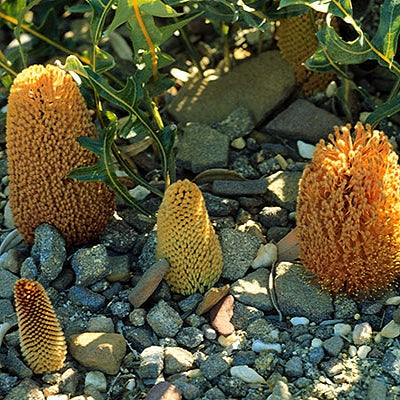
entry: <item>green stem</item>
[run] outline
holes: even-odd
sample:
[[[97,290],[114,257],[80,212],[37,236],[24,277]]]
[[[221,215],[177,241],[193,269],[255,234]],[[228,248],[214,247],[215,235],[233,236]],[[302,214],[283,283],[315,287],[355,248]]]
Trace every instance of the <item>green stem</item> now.
[[[223,54],[224,52],[224,61],[225,67],[227,67],[230,71],[231,67],[230,53],[229,46],[228,34],[229,32],[229,25],[223,22],[221,24],[221,28],[223,40],[224,49]]]

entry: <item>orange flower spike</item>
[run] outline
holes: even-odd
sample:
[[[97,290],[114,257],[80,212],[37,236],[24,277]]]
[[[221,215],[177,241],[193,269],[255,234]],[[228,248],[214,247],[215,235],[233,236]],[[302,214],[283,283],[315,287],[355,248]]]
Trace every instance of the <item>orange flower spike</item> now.
[[[300,252],[304,267],[316,275],[323,288],[336,292],[343,291],[355,295],[377,291],[390,285],[400,273],[400,170],[397,157],[383,132],[372,131],[368,124],[365,129],[359,122],[355,127],[355,139],[350,136],[350,125],[341,128],[335,127],[335,134],[330,136],[330,145],[322,141],[317,145],[312,162],[304,171],[300,184],[297,212]]]
[[[15,225],[28,244],[32,244],[36,227],[43,223],[50,223],[59,229],[69,245],[81,245],[95,238],[102,233],[115,209],[113,192],[102,182],[78,182],[67,177],[71,170],[77,167],[95,164],[98,158],[92,153],[80,146],[76,139],[81,136],[96,137],[95,130],[83,98],[71,77],[58,67],[50,65],[46,66],[34,65],[25,69],[16,77],[10,90],[6,126],[6,136],[10,185],[10,203]]]
[[[158,212],[157,223],[157,258],[166,258],[171,265],[166,275],[165,279],[173,291],[182,294],[188,295],[198,291],[203,292],[209,288],[219,279],[223,265],[222,252],[220,244],[209,219],[202,194],[197,185],[186,180],[178,181],[168,187]]]
[[[46,292],[41,284],[35,281],[27,279],[19,279],[15,284],[14,288],[15,302],[18,320],[21,346],[22,353],[28,364],[34,373],[44,373],[57,371],[63,366],[67,351],[65,338],[49,298]]]

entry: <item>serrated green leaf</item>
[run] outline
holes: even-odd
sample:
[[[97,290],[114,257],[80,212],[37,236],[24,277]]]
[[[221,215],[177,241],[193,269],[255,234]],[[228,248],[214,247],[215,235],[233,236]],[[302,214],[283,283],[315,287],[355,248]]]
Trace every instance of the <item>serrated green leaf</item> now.
[[[332,14],[337,17],[342,18],[344,21],[353,25],[353,19],[352,21],[353,12],[351,0],[331,0],[330,4],[329,5],[328,12]]]
[[[113,4],[114,0],[86,0],[89,4],[92,10],[92,16],[90,26],[91,37],[94,44],[98,44],[102,36],[103,32],[104,25],[109,11],[110,11]]]
[[[203,13],[197,13],[184,19],[179,20],[178,22],[159,27],[159,31],[161,32],[161,42],[160,44],[164,43],[166,40],[172,36],[174,32],[181,29],[187,24],[194,19],[200,16]]]
[[[400,112],[400,95],[389,101],[377,107],[367,118],[365,122],[372,126],[376,126],[380,121],[397,113]]]
[[[290,6],[295,5],[304,5],[309,7],[317,11],[327,13],[331,0],[322,0],[318,1],[314,0],[281,0],[279,6],[281,8]]]
[[[96,45],[94,48],[95,52],[95,56],[94,65],[92,65],[92,69],[93,68],[100,74],[107,71],[111,69],[115,66],[115,61],[113,56],[109,53],[101,49]],[[93,60],[93,56],[91,59]]]
[[[72,13],[84,13],[92,10],[89,4],[80,4],[78,5],[70,6],[67,8],[67,12]]]
[[[182,13],[180,13],[175,10],[170,6],[164,3],[160,0],[137,0],[141,13],[150,15],[158,17],[164,17],[168,18],[175,17],[182,15]]]
[[[377,32],[371,42],[377,49],[379,49],[387,60],[392,60],[396,53],[397,49],[399,33],[400,33],[400,2],[397,0],[386,0],[381,7],[380,20]]]
[[[14,18],[18,19],[22,10],[27,6],[27,1],[25,0],[8,0],[0,3],[0,10],[7,15]]]

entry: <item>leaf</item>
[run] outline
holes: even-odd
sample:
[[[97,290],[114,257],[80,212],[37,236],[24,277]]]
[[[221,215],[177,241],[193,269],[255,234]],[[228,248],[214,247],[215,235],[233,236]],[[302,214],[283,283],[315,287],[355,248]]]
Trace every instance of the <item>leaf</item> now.
[[[383,119],[391,116],[399,112],[400,112],[400,94],[397,97],[379,106],[370,114],[365,122],[367,124],[369,124],[374,127]]]
[[[18,19],[22,10],[26,7],[27,3],[27,0],[9,0],[7,1],[1,2],[0,6],[0,10],[5,14],[11,17]]]
[[[89,4],[92,9],[92,16],[90,24],[91,37],[94,44],[97,45],[102,37],[104,25],[108,14],[113,4],[114,0],[86,0]]]
[[[312,0],[281,0],[281,1],[279,5],[280,8],[287,7],[293,5],[305,5],[312,8],[317,11],[325,13],[327,13],[331,0],[322,0],[318,1]]]
[[[92,68],[94,69],[100,74],[111,69],[115,66],[115,61],[113,56],[109,53],[101,49],[96,45],[95,47],[94,45],[95,55],[95,59],[91,58],[93,62]]]
[[[98,156],[100,160],[94,165],[81,167],[77,168],[70,172],[69,178],[85,181],[101,181],[105,183],[121,197],[128,204],[146,215],[152,215],[141,204],[130,195],[128,190],[118,179],[114,165],[114,160],[112,154],[112,147],[117,129],[117,119],[114,113],[108,112],[106,114],[109,120],[108,124],[101,132],[98,139],[83,137],[78,138],[78,142],[84,147]]]

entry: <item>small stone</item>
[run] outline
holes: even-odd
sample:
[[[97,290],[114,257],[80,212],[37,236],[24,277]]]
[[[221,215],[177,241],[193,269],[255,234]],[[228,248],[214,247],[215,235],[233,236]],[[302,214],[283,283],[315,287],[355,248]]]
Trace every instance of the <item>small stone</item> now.
[[[218,337],[218,342],[221,346],[227,348],[229,345],[228,353],[232,350],[236,350],[239,348],[240,344],[240,338],[234,333],[232,333],[232,334],[228,336],[224,336],[222,335]]]
[[[286,362],[285,367],[285,375],[292,378],[295,377],[299,377],[303,376],[303,366],[302,362],[301,357],[297,356],[293,356],[295,357],[292,357]]]
[[[153,386],[147,394],[146,399],[149,400],[181,400],[182,396],[180,390],[174,385],[168,382],[160,382]]]
[[[122,219],[114,219],[116,218],[110,220],[105,230],[102,234],[100,238],[100,243],[108,249],[113,251],[113,252],[126,254],[130,252],[134,248],[138,235],[134,228]]]
[[[390,297],[386,300],[385,305],[392,305],[396,306],[400,305],[400,296],[392,296],[394,297]]]
[[[398,309],[394,310],[392,317],[394,322],[397,324],[400,324],[400,308],[396,308]]]
[[[182,372],[191,369],[194,363],[194,358],[191,352],[185,349],[178,347],[166,347],[164,351],[165,351],[164,360],[165,366],[164,370],[166,375],[170,375]]]
[[[207,192],[203,192],[203,197],[205,201],[207,211],[209,216],[220,217],[226,217],[235,214],[239,208],[239,202],[233,199],[219,197]],[[230,219],[227,219],[228,222]]]
[[[199,315],[203,314],[207,312],[216,304],[229,293],[230,287],[229,283],[225,285],[217,288],[217,287],[210,288],[205,294],[203,299],[199,304],[195,312]]]
[[[85,379],[85,389],[90,387],[90,386],[94,388],[100,392],[106,392],[107,388],[107,381],[105,376],[102,372],[98,371],[91,371],[86,374]]]
[[[69,290],[68,295],[69,299],[74,303],[88,308],[92,312],[97,312],[104,307],[106,301],[105,297],[97,293],[95,293],[87,288],[79,286],[72,286]]]
[[[211,380],[217,377],[223,373],[229,368],[229,364],[224,359],[221,354],[217,353],[215,354],[211,354],[205,361],[200,364],[200,369],[203,375],[206,379]]]
[[[114,375],[118,373],[122,360],[126,352],[126,343],[124,338],[122,335],[114,333],[94,332],[84,332],[84,333],[73,335],[68,338],[69,350],[70,354],[82,365],[89,368],[94,368],[111,375]]]
[[[4,373],[0,373],[0,395],[3,396],[10,392],[11,390],[15,385],[18,379],[17,377],[8,375]]]
[[[164,367],[164,349],[160,346],[151,346],[144,349],[140,355],[141,359],[139,369],[139,374],[142,379],[147,378],[157,378],[160,374]]]
[[[72,368],[68,368],[62,373],[60,381],[60,390],[63,392],[68,393],[72,395],[74,395],[76,392],[77,387],[80,380],[80,375],[79,377],[78,371]]]
[[[353,333],[353,343],[357,345],[363,344],[368,341],[372,339],[372,330],[371,325],[367,322],[363,322],[354,326]]]
[[[202,330],[206,339],[211,340],[215,340],[217,336],[217,334],[215,330],[209,325],[205,324],[204,326],[203,324]]]
[[[185,327],[180,330],[176,336],[176,339],[179,344],[186,347],[190,348],[194,348],[198,346],[202,343],[204,339],[202,331],[200,329],[193,327]]]
[[[38,385],[32,380],[28,378],[25,378],[16,386],[12,388],[10,392],[6,396],[3,400],[45,400],[45,397],[43,393],[40,389]]]
[[[334,334],[338,336],[344,336],[346,337],[350,332],[351,334],[352,329],[351,325],[342,323],[338,323],[334,325]]]
[[[235,149],[241,150],[244,149],[246,146],[246,141],[241,137],[235,139],[229,144]]]
[[[372,379],[368,387],[367,397],[366,400],[385,400],[387,395],[388,389],[386,383],[382,380],[378,379],[374,378],[376,379]]]
[[[259,194],[264,194],[267,189],[267,182],[263,179],[241,180],[219,180],[217,179],[213,181],[212,187],[212,191],[214,195],[221,196],[251,196]]]
[[[100,315],[101,316],[96,316],[91,318],[89,322],[87,330],[90,332],[102,332],[113,333],[115,332],[113,320],[110,318]]]
[[[323,347],[326,352],[331,356],[335,357],[339,355],[344,345],[344,343],[343,339],[339,336],[333,336],[323,342]]]
[[[350,357],[353,357],[357,355],[357,347],[353,345],[350,345],[348,351]]]
[[[150,329],[130,327],[126,327],[125,331],[125,335],[127,340],[131,345],[133,347],[138,351],[142,351],[146,348],[151,346],[155,344],[153,339],[154,335]]]
[[[18,279],[18,277],[6,269],[0,268],[0,298],[7,299],[13,299],[14,295],[13,290],[15,283]]]
[[[372,349],[370,346],[366,345],[362,345],[358,348],[357,353],[358,357],[361,359],[365,359],[368,355]]]
[[[228,336],[233,333],[235,328],[230,321],[233,315],[234,303],[234,298],[232,295],[228,295],[217,303],[210,311],[210,320],[212,325],[216,330],[216,331],[225,336]]]
[[[381,336],[387,338],[395,338],[399,336],[400,334],[400,325],[391,320],[388,324],[383,327],[380,333]]]
[[[241,138],[249,134],[253,130],[255,125],[253,119],[252,113],[244,107],[238,107],[229,114],[226,119],[220,122],[215,122],[212,126],[223,134],[228,136],[231,140],[237,138]]]
[[[311,342],[311,347],[315,348],[322,347],[323,343],[323,341],[319,338],[313,338]]]
[[[169,268],[169,263],[165,259],[161,259],[153,264],[150,268],[149,267],[136,285],[131,291],[129,296],[129,300],[135,308],[139,308],[154,292],[160,283],[167,272]]]
[[[199,293],[195,293],[191,295],[180,301],[178,304],[181,310],[185,313],[189,312],[194,310],[203,299],[203,296]]]
[[[282,351],[282,346],[278,343],[266,343],[258,339],[253,341],[251,350],[258,353],[260,353],[265,351],[270,352],[281,353]]]
[[[234,366],[230,368],[230,370],[231,376],[236,377],[240,379],[249,384],[266,384],[266,382],[264,378],[260,375],[253,369],[245,365],[242,365],[238,366]]]
[[[308,325],[310,322],[308,318],[304,317],[292,317],[290,320],[290,321],[293,326],[302,325]]]
[[[396,384],[399,385],[400,383],[400,358],[398,352],[387,350],[386,350],[381,363],[383,370],[387,373],[394,379]]]
[[[312,159],[316,146],[308,143],[306,143],[300,140],[299,141],[298,139],[297,144],[298,151],[301,157],[305,159]]]
[[[203,397],[202,400],[225,400],[226,398],[225,394],[219,388],[215,387],[213,387],[205,392]]]
[[[173,337],[177,334],[183,323],[182,319],[176,311],[167,303],[163,300],[160,300],[148,313],[146,317],[147,322],[159,337]]]
[[[152,192],[143,186],[139,185],[129,190],[129,194],[135,199],[139,201],[142,201]]]
[[[288,215],[287,210],[281,207],[273,206],[265,207],[258,213],[258,218],[262,225],[266,228],[277,226],[286,226],[288,221]]]
[[[132,311],[129,316],[129,319],[133,326],[142,326],[145,324],[146,310],[142,308],[137,308]]]
[[[275,386],[274,386],[272,394],[266,399],[268,400],[291,400],[292,398],[288,385],[283,381],[282,380],[278,380]]]
[[[4,217],[3,223],[5,227],[9,229],[15,229],[13,217],[11,209],[10,201],[8,200],[6,203],[6,204],[3,211]]]
[[[119,256],[115,256],[109,257],[109,272],[106,277],[107,281],[112,282],[125,282],[129,281],[130,277],[130,270],[129,259],[128,255],[121,255]]]
[[[78,249],[74,254],[71,260],[71,264],[76,276],[76,285],[81,286],[86,286],[91,285],[103,278],[109,273],[108,266],[109,268],[109,262],[106,249],[104,245],[100,244],[89,248]]]
[[[319,364],[323,359],[325,355],[325,353],[322,347],[314,347],[316,348],[312,348],[309,353],[309,359],[312,364]]]
[[[38,278],[38,269],[32,257],[27,257],[22,263],[20,270],[20,274],[21,278],[24,278],[33,280],[37,280]]]
[[[252,269],[257,269],[262,267],[266,268],[270,268],[276,261],[278,257],[277,246],[272,243],[268,243],[264,245],[261,245],[257,253],[256,257],[253,261],[251,265]]]

